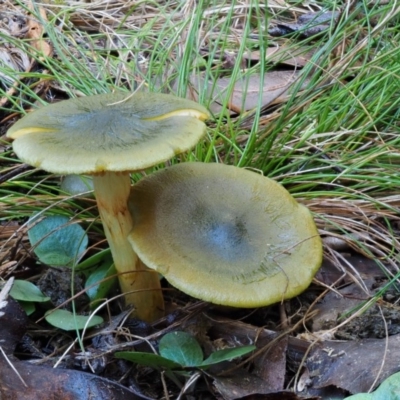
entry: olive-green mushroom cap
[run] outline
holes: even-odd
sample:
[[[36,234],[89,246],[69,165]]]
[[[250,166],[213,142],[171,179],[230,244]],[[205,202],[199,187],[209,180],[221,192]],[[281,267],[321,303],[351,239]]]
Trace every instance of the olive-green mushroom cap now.
[[[184,163],[157,172],[143,179],[131,189],[129,208],[134,220],[134,229],[128,237],[134,250],[147,266],[160,272],[173,286],[194,297],[217,304],[239,307],[255,307],[268,305],[298,295],[307,288],[322,262],[322,243],[310,212],[307,208],[300,204],[278,183],[257,173],[235,167],[218,164]]]
[[[197,103],[170,95],[155,93],[134,93],[116,92],[66,100],[43,107],[27,115],[13,125],[7,133],[8,137],[15,139],[13,145],[14,151],[22,161],[34,166],[54,173],[65,174],[99,173],[105,171],[131,171],[144,169],[167,160],[176,155],[193,148],[205,133],[205,125],[202,121],[208,118],[208,111]]]

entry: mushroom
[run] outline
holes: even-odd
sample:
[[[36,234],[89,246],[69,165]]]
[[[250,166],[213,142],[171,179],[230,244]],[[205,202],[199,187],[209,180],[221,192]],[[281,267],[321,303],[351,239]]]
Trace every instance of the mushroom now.
[[[129,238],[134,250],[146,265],[162,274],[173,286],[194,297],[216,304],[238,307],[255,307],[264,306],[296,296],[307,288],[322,262],[322,243],[310,212],[306,207],[298,203],[280,184],[255,172],[221,164],[183,163],[164,169],[144,178],[132,188],[128,204],[135,224]]]
[[[169,95],[153,93],[142,93],[128,94],[124,92],[109,93],[68,100],[46,106],[27,115],[13,125],[7,133],[8,137],[14,139],[13,148],[18,157],[26,163],[56,174],[92,174],[95,194],[105,233],[112,253],[122,292],[125,293],[125,303],[134,305],[136,317],[150,322],[163,314],[163,297],[161,292],[158,274],[142,265],[127,240],[127,236],[133,225],[127,206],[127,202],[131,185],[130,172],[144,169],[166,161],[172,157],[194,147],[205,132],[205,125],[202,121],[209,115],[206,109],[197,103]]]

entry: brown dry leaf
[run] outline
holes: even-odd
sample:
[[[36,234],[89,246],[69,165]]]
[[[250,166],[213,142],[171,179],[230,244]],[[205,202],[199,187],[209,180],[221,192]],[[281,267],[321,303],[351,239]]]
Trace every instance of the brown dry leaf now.
[[[312,343],[293,337],[288,338],[288,360],[292,365],[296,360],[297,364],[307,356],[303,367],[308,369],[310,378],[309,385],[310,390],[325,388],[332,385],[352,393],[367,392],[372,386],[376,387],[386,378],[399,370],[398,363],[400,356],[400,335],[396,335],[381,339],[366,339],[346,341],[321,341]],[[213,326],[209,332],[211,336],[226,337],[230,335],[242,344],[249,344],[249,340],[255,343],[259,349],[262,342],[272,344],[268,351],[278,344],[272,340],[278,335],[271,331],[240,322],[227,320]],[[235,380],[231,377],[235,377],[233,370],[231,375],[226,379],[215,381],[215,386],[224,393],[224,398],[238,399],[247,395],[265,395],[269,388],[269,384],[262,377],[252,374],[248,386],[238,385],[234,388]],[[256,384],[260,384],[259,391],[245,393],[247,389],[255,389]],[[281,354],[281,362],[286,363],[286,354]],[[263,361],[267,367],[273,358]],[[271,374],[277,369],[277,365],[273,366]],[[236,378],[237,383],[244,379],[242,375],[240,379]],[[283,391],[269,391],[276,394]],[[235,393],[237,388],[237,398]]]
[[[332,385],[346,390],[353,394],[367,392],[378,386],[382,381],[391,375],[399,371],[400,345],[400,335],[396,335],[385,339],[373,339],[353,340],[346,342],[328,341],[315,345],[311,351],[306,363],[310,371],[310,376],[313,376],[312,388],[323,388]]]
[[[299,397],[294,393],[287,391],[282,391],[272,392],[263,380],[252,374],[248,373],[244,370],[240,370],[236,374],[229,377],[219,377],[214,380],[214,386],[225,400],[250,399],[282,400],[299,400]]]
[[[326,258],[324,258],[321,267],[316,274],[315,279],[322,284],[328,286],[334,285],[335,283],[342,282],[346,275],[343,271],[336,267],[334,263]]]
[[[209,107],[212,112],[217,113],[223,111],[223,105],[227,104],[228,109],[235,113],[240,113],[254,109],[259,106],[264,107],[284,101],[285,96],[290,95],[290,89],[299,77],[299,72],[295,71],[273,71],[265,73],[263,80],[261,74],[254,74],[240,78],[232,84],[232,77],[222,77],[213,82],[211,81],[206,81],[204,77],[195,77],[191,79],[191,83],[195,88],[207,86],[208,95],[213,99]],[[196,93],[191,93],[190,98],[197,101]],[[304,87],[308,84],[308,80],[304,80],[302,87]]]
[[[294,48],[286,46],[278,46],[276,47],[271,47],[267,48],[266,53],[266,61],[275,64],[281,64],[291,66],[295,68],[304,67],[310,60],[317,50],[318,49],[314,49],[299,47]],[[244,54],[244,58],[248,60],[255,61],[261,61],[261,54],[259,50],[255,50]]]
[[[49,57],[53,54],[53,50],[49,43],[45,40],[43,38],[44,29],[41,23],[33,18],[28,18],[28,30],[26,36],[27,39],[31,39],[31,43],[33,47],[45,57]],[[46,13],[43,7],[39,7],[39,12],[41,17],[43,21],[47,21]],[[34,6],[31,0],[29,7],[32,10],[34,10]]]
[[[367,300],[366,295],[357,284],[352,284],[338,291],[340,295],[332,291],[325,295],[324,298],[312,309],[318,311],[317,315],[313,319],[313,331],[316,332],[332,328],[336,325],[339,316],[353,309],[361,304],[363,300]]]
[[[254,359],[254,369],[253,373],[262,379],[268,386],[270,391],[277,392],[284,390],[286,366],[286,355],[288,342],[287,337],[283,337],[276,342],[274,344],[268,351],[262,353]],[[258,341],[258,348],[261,348],[267,344],[268,344],[268,340],[261,334]]]
[[[301,15],[294,23],[289,23],[278,21],[275,27],[267,30],[269,34],[274,37],[288,35],[286,34],[297,32],[306,37],[312,37],[328,30],[335,25],[340,15],[340,12],[322,11],[317,12],[312,12]]]
[[[265,347],[278,337],[277,333],[253,326],[239,321],[219,319],[218,323],[214,325],[209,332],[210,336],[214,336],[222,339],[226,342],[236,346],[241,345],[246,345],[253,343],[260,349],[265,348],[265,350],[252,360],[254,367],[251,374],[242,369],[233,369],[228,376],[222,376],[214,377],[214,384],[217,389],[225,399],[237,399],[249,395],[260,394],[283,393],[286,365],[287,338],[284,337],[276,341],[267,349]]]
[[[350,257],[344,255],[342,260],[346,262],[343,266],[343,271],[347,271],[345,276],[327,260],[324,260],[322,267],[317,273],[316,278],[319,282],[323,282],[327,286],[331,286],[341,278],[340,283],[341,285],[345,284],[346,286],[340,289],[327,293],[317,304],[313,309],[319,312],[313,319],[313,331],[318,331],[334,327],[339,316],[348,312],[365,303],[365,301],[371,298],[377,287],[377,282],[382,281],[386,276],[384,272],[375,261],[359,255]],[[355,281],[355,271],[357,271],[359,281]]]
[[[145,399],[152,400],[147,397],[137,395],[129,389],[107,379],[91,374],[73,370],[49,368],[20,361],[12,361],[13,366],[19,375],[14,371],[4,358],[0,362],[0,398],[4,399],[21,400],[40,400],[44,399],[73,400],[85,400],[89,399],[104,400],[116,400],[120,399],[129,400],[141,400]]]

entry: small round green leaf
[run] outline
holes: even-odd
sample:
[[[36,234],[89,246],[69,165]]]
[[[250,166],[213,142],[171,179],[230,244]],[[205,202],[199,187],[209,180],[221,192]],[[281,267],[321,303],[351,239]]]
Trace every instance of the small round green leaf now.
[[[35,303],[34,302],[18,301],[20,305],[25,312],[27,316],[31,315],[36,309]]]
[[[85,273],[90,273],[92,269],[96,269],[100,263],[103,263],[107,257],[111,257],[111,250],[108,248],[98,252],[87,258],[83,261],[76,265],[74,268],[75,271],[81,271]]]
[[[179,364],[185,367],[195,367],[201,364],[203,360],[203,353],[201,347],[194,337],[192,337],[189,333],[176,331],[178,332],[172,332],[164,335],[159,344],[159,351],[162,356]]]
[[[86,281],[85,288],[87,288],[86,292],[90,299],[92,303],[100,299],[104,299],[107,295],[112,286],[115,284],[117,279],[115,275],[116,274],[116,270],[111,256],[106,257],[101,265],[89,275]]]
[[[173,369],[182,368],[181,365],[171,360],[158,355],[157,354],[140,352],[117,352],[114,357],[123,359],[142,365],[154,368],[158,368]]]
[[[48,265],[55,266],[74,266],[82,256],[87,247],[88,242],[88,238],[82,227],[76,224],[69,224],[69,218],[62,216],[53,216],[47,217],[36,224],[37,217],[35,216],[29,220],[30,229],[28,231],[28,236],[35,253],[38,257],[40,261]]]
[[[22,280],[15,280],[11,289],[10,294],[15,300],[29,302],[45,302],[50,300],[50,298],[46,296],[41,292],[39,288],[32,283],[28,281]]]
[[[249,346],[245,346],[227,349],[217,351],[211,354],[207,359],[203,361],[199,367],[204,368],[217,363],[224,361],[232,360],[232,359],[240,357],[251,352],[256,349],[257,346],[251,345]]]
[[[78,315],[66,310],[58,309],[60,310],[50,311],[46,313],[45,318],[48,323],[55,327],[63,330],[68,331],[79,329],[89,328],[101,324],[104,320],[98,316],[86,316]]]

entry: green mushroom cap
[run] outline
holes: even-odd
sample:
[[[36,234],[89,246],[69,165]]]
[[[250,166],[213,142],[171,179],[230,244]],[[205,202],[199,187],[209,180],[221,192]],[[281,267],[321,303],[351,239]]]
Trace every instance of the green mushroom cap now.
[[[129,238],[134,250],[147,266],[158,271],[174,286],[194,297],[217,304],[239,307],[255,307],[268,305],[298,295],[307,288],[322,262],[322,243],[310,212],[307,208],[300,204],[278,183],[257,173],[235,167],[219,164],[183,163],[157,172],[143,179],[131,189],[129,204],[134,226]]]
[[[29,164],[47,171],[60,174],[87,174],[108,171],[131,171],[144,169],[167,160],[194,147],[205,133],[205,125],[202,121],[208,118],[208,111],[200,105],[191,101],[166,94],[138,92],[134,94],[123,92],[117,92],[73,99],[55,103],[39,109],[27,115],[12,126],[7,133],[8,137],[14,139],[13,148],[20,159]]]

